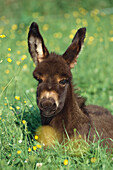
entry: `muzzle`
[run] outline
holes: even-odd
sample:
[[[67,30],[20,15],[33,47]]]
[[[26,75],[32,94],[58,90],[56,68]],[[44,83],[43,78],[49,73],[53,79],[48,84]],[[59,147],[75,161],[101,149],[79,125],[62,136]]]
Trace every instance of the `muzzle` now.
[[[53,116],[56,110],[57,110],[57,106],[55,100],[54,99],[50,97],[51,98],[42,98],[39,103],[39,108],[42,112],[43,116],[48,117],[49,117]]]

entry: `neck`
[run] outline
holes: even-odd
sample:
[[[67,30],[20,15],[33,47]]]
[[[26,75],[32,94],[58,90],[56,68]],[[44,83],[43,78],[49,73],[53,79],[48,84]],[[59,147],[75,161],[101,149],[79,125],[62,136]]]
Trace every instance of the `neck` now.
[[[75,135],[74,134],[74,129],[76,129],[82,136],[84,133],[84,128],[90,129],[88,127],[89,120],[88,116],[83,113],[78,104],[75,97],[73,87],[69,89],[67,95],[66,99],[65,104],[62,110],[58,115],[53,118],[52,119],[49,124],[54,128],[60,131],[60,132],[64,132],[65,134],[65,129],[66,130],[69,136]]]

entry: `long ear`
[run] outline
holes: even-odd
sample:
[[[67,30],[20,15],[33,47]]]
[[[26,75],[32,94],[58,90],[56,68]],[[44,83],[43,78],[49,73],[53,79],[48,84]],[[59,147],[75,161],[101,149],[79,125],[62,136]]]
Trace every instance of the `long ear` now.
[[[38,63],[43,61],[43,59],[47,57],[49,53],[45,45],[44,44],[43,38],[42,37],[39,31],[39,29],[37,23],[33,22],[30,27],[28,35],[28,43],[29,51],[33,60],[37,66]]]
[[[63,55],[63,57],[66,61],[68,65],[70,65],[71,68],[73,68],[76,63],[77,65],[77,61],[78,55],[84,42],[84,40],[86,32],[86,28],[80,28],[75,35],[72,41],[72,44],[71,44]]]

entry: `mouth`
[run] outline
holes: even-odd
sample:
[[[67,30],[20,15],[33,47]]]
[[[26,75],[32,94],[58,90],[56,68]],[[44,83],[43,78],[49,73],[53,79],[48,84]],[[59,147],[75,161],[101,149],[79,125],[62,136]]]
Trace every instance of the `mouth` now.
[[[55,111],[57,110],[47,111],[48,110],[44,111],[44,109],[41,113],[43,116],[49,118],[50,117],[54,117],[56,115]]]

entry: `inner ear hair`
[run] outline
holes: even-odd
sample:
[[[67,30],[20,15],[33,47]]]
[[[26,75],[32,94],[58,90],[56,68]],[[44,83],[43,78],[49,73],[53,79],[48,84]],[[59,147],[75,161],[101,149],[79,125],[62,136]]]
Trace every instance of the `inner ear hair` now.
[[[37,23],[33,22],[30,27],[28,35],[28,43],[29,51],[33,60],[37,66],[38,63],[43,61],[43,59],[47,57],[49,53],[45,45],[42,37],[39,31],[39,27],[38,27]]]

